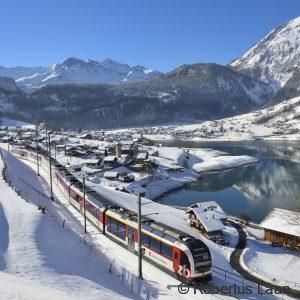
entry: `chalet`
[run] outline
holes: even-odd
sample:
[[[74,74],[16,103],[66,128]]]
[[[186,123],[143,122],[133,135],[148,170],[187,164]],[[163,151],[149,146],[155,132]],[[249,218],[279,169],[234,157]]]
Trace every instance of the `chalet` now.
[[[208,201],[206,202],[199,202],[192,205],[188,208],[193,208],[200,207],[203,212],[212,211],[214,212],[215,219],[216,218],[220,220],[225,220],[228,216],[217,202],[213,201]]]
[[[296,248],[300,251],[300,213],[292,211],[276,208],[274,208],[265,218],[259,225],[264,229],[264,239],[271,242],[279,242],[286,246],[290,246]]]
[[[80,135],[77,137],[80,139],[93,139],[93,135],[89,133],[84,133]]]
[[[220,219],[218,218],[218,214],[216,214],[216,212],[212,210],[208,210],[204,211],[201,207],[191,207],[187,209],[188,216],[189,214],[188,220],[188,224],[189,222],[190,226],[195,228],[208,238],[215,241],[221,237],[222,235],[222,230],[224,229],[224,225]]]
[[[104,161],[104,166],[107,168],[112,168],[117,166],[118,162],[118,161],[117,157],[113,156],[106,156],[105,158],[104,156],[103,163]]]
[[[140,172],[144,170],[144,164],[132,164],[134,165],[130,165],[130,167],[133,171]]]
[[[97,159],[86,159],[85,162],[86,166],[93,168],[96,168],[101,166],[101,159],[97,158],[99,159],[95,158]]]
[[[104,178],[110,180],[117,180],[119,176],[119,173],[115,171],[108,171],[104,172]]]
[[[142,152],[138,153],[138,154],[136,158],[137,163],[142,163],[149,158],[149,156],[147,152]]]

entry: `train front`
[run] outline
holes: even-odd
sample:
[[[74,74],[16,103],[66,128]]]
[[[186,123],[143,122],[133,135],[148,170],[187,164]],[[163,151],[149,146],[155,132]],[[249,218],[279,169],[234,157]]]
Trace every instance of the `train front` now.
[[[211,254],[208,247],[203,241],[196,239],[192,237],[183,237],[182,240],[178,265],[177,272],[179,274],[179,278],[183,281],[193,282],[208,281],[212,280],[212,261]]]

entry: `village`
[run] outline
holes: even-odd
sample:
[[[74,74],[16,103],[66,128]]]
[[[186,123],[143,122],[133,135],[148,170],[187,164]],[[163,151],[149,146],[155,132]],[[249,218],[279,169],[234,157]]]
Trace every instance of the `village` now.
[[[248,156],[230,156],[223,152],[207,148],[192,149],[171,147],[165,147],[146,138],[141,134],[134,134],[103,132],[84,132],[76,133],[47,131],[43,124],[39,127],[31,126],[15,127],[1,126],[0,137],[1,147],[16,156],[26,160],[29,153],[47,154],[49,149],[53,159],[63,165],[67,172],[77,178],[84,178],[88,187],[102,194],[102,189],[114,191],[129,196],[133,204],[124,204],[121,196],[117,204],[131,210],[135,209],[135,194],[136,189],[142,189],[145,199],[155,200],[166,193],[196,180],[201,180],[202,172],[220,171],[249,164],[255,164],[256,160]],[[232,268],[242,268],[244,276],[248,275],[276,285],[286,285],[297,292],[300,283],[296,279],[297,272],[300,262],[299,258],[300,232],[300,213],[274,208],[259,225],[227,214],[216,201],[196,203],[187,208],[173,206],[181,212],[187,226],[216,245],[212,247],[221,247],[225,257],[236,256],[238,266],[233,263]],[[152,201],[146,212],[168,210],[169,207]],[[236,247],[244,238],[244,252],[236,253]],[[272,266],[273,254],[279,255],[277,267]],[[291,271],[285,273],[279,272],[278,268],[286,268]],[[289,279],[295,277],[295,282]]]

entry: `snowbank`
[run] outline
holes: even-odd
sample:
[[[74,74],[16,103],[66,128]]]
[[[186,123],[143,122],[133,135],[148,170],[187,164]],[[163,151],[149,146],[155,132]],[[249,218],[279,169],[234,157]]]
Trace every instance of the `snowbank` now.
[[[224,170],[249,164],[257,162],[258,160],[249,156],[245,155],[241,155],[243,156],[223,156],[215,157],[212,159],[207,160],[203,162],[193,165],[193,169],[198,172],[217,171]]]

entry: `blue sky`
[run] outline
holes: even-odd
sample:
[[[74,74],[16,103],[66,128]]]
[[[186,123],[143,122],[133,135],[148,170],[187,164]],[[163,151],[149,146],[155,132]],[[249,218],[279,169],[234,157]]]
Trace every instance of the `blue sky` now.
[[[0,65],[5,66],[23,65],[27,66],[42,65],[48,66],[72,56],[101,60],[108,57],[132,65],[139,64],[164,71],[168,71],[184,63],[207,62],[214,62],[225,64],[240,55],[275,27],[295,17],[300,16],[300,0],[162,0],[87,0],[83,1],[75,0],[34,0],[20,1],[12,0],[6,1],[0,0],[0,36],[1,40],[0,49]]]

